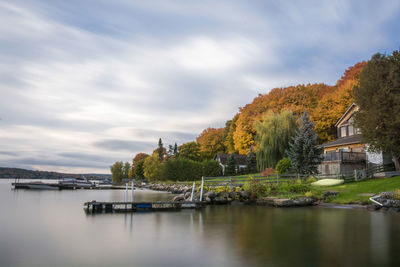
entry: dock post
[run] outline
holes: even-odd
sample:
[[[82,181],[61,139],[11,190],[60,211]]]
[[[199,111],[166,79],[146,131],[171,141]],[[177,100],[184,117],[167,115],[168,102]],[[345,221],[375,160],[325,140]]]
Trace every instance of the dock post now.
[[[135,184],[133,178],[132,181],[132,203],[135,202],[135,193],[133,191]]]
[[[125,202],[128,202],[128,183],[126,183],[125,199]]]
[[[204,176],[202,176],[201,192],[200,195],[200,202],[202,202],[203,191],[204,183]]]
[[[194,192],[195,188],[195,182],[193,182],[193,184],[191,196],[190,201],[193,201]]]

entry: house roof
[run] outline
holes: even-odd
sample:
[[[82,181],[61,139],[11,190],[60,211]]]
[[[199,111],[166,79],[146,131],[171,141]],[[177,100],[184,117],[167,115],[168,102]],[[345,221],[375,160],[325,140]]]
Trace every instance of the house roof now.
[[[215,160],[217,160],[223,165],[227,165],[228,159],[230,155],[230,154],[217,153],[215,157]],[[241,154],[234,154],[234,156],[236,160],[238,165],[247,165],[246,159],[247,157],[247,155]]]
[[[352,103],[349,108],[345,111],[338,121],[336,122],[335,127],[339,126],[338,125],[346,116],[352,109],[352,108],[358,106],[354,103]]]
[[[357,135],[354,135],[346,137],[340,138],[331,142],[327,143],[322,145],[324,148],[337,146],[350,144],[361,143],[362,137],[361,133]]]

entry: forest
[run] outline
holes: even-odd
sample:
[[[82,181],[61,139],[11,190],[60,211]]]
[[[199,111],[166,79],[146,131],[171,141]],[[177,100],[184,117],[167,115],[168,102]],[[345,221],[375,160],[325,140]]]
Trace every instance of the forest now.
[[[256,153],[260,145],[257,141],[257,126],[260,132],[262,122],[274,114],[278,116],[281,112],[290,111],[297,124],[303,112],[307,111],[310,120],[314,125],[314,129],[317,134],[317,143],[322,144],[336,139],[336,131],[334,125],[347,108],[354,102],[353,87],[359,85],[361,72],[368,62],[364,61],[348,68],[340,78],[335,85],[328,85],[323,83],[303,84],[281,88],[275,88],[264,94],[259,94],[251,103],[239,108],[239,112],[232,118],[226,121],[225,126],[221,128],[208,128],[203,130],[195,140],[181,145],[170,145],[168,150],[162,146],[161,140],[151,156],[141,152],[133,158],[132,163],[116,162],[111,168],[112,173],[120,179],[125,178],[134,178],[155,180],[159,179],[164,180],[170,179],[183,180],[193,178],[199,178],[203,173],[218,175],[221,171],[216,164],[211,163],[217,153],[238,154],[249,154],[251,149]]]

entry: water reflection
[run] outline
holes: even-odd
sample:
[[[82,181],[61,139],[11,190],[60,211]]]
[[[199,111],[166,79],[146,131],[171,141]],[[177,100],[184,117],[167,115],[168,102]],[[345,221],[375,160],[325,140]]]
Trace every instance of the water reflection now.
[[[372,213],[362,210],[329,209],[315,208],[279,209],[250,206],[221,206],[207,207],[200,211],[186,210],[179,212],[146,212],[86,215],[83,210],[83,203],[90,200],[105,201],[122,201],[125,197],[125,190],[105,190],[45,191],[11,190],[8,182],[0,181],[0,202],[2,214],[0,221],[0,266],[52,266],[56,265],[125,266],[129,265],[140,266],[338,266],[400,266],[397,253],[400,249],[400,231],[398,227],[400,220],[399,214]],[[137,201],[167,200],[172,198],[172,194],[138,191],[134,192]]]

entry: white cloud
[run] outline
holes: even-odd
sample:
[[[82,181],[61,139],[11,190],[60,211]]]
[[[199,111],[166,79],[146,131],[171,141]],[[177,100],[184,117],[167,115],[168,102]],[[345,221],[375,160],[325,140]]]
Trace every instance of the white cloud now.
[[[370,2],[360,7],[346,1],[331,3],[319,2],[255,2],[253,6],[244,1],[209,2],[153,1],[103,1],[104,9],[93,6],[89,11],[77,8],[72,0],[62,7],[51,2],[47,4],[33,0],[23,0],[0,4],[0,101],[0,165],[30,167],[44,169],[106,172],[114,160],[129,160],[136,152],[150,152],[160,136],[166,144],[193,140],[206,126],[220,127],[238,111],[238,107],[247,104],[259,93],[264,93],[272,88],[310,82],[335,82],[346,67],[390,45],[396,38],[385,31],[386,24],[398,17],[399,3],[389,0],[384,6]]]

